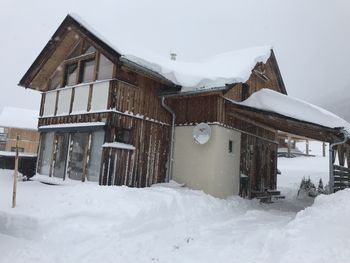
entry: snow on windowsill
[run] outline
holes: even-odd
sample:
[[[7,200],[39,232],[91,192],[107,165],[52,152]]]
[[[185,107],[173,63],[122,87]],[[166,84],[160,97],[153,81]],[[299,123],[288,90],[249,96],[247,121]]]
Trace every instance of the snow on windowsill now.
[[[0,151],[0,156],[14,157],[16,154],[16,152],[6,151]],[[19,157],[37,157],[37,154],[31,153],[19,152]]]
[[[103,126],[107,125],[103,122],[83,122],[79,123],[71,123],[63,124],[47,125],[41,126],[40,125],[39,130],[44,129],[48,129],[65,128],[69,128],[86,127],[99,126]]]
[[[113,142],[111,143],[105,143],[101,146],[105,148],[113,148],[122,149],[131,150],[135,150],[135,147],[132,145],[127,144],[119,142]]]

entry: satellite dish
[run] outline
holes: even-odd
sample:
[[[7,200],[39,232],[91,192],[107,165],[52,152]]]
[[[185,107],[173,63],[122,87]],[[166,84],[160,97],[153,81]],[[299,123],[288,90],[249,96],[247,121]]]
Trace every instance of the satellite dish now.
[[[193,137],[196,143],[200,144],[204,144],[208,142],[210,138],[211,134],[211,129],[209,125],[205,123],[200,123],[193,128]]]

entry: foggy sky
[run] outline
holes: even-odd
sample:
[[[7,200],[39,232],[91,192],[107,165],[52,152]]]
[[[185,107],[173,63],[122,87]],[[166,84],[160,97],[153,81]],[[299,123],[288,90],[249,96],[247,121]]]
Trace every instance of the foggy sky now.
[[[2,79],[1,83],[0,110],[5,106],[15,106],[33,109],[39,109],[40,93],[18,87],[17,83],[43,48],[59,25],[68,13],[76,13],[92,26],[96,23],[106,22],[106,26],[115,28],[116,33],[126,40],[165,56],[169,56],[170,51],[178,53],[178,60],[188,60],[201,58],[230,50],[272,44],[275,52],[286,87],[289,94],[314,103],[318,103],[332,92],[347,90],[350,86],[349,62],[350,54],[350,2],[346,0],[241,0],[192,1],[180,0],[173,1],[159,0],[149,1],[120,0],[108,1],[103,0],[95,1],[81,0],[72,2],[72,0],[50,1],[0,0],[0,19],[1,49],[0,70]]]

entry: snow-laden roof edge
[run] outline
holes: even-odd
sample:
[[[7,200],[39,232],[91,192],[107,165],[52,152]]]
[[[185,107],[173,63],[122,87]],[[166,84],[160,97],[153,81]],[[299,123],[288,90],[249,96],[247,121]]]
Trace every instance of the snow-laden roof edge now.
[[[300,99],[285,95],[275,91],[268,89],[262,89],[252,94],[249,98],[242,102],[231,101],[236,104],[245,106],[261,110],[272,112],[292,118],[303,121],[330,128],[344,128],[350,134],[350,123],[349,123],[340,117],[320,107]]]
[[[132,48],[128,45],[121,47],[120,40],[115,32],[110,32],[102,25],[91,26],[82,18],[76,14],[72,13],[68,15],[88,30],[92,34],[114,50],[116,52],[121,55],[122,59],[129,61],[160,75],[174,84],[182,87],[182,92],[219,88],[231,84],[247,81],[250,75],[252,70],[258,62],[266,63],[271,54],[272,46],[270,45],[266,46],[249,48],[241,50],[231,51],[198,61],[191,62],[175,61],[160,56],[151,52],[136,48]]]

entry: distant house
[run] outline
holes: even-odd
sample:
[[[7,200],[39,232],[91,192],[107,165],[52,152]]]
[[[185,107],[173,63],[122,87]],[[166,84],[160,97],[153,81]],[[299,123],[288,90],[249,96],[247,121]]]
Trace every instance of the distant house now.
[[[19,148],[19,152],[36,155],[37,153],[39,141],[39,133],[37,129],[37,125],[38,111],[12,107],[4,107],[0,115],[0,151],[14,152],[16,147],[16,139],[18,134],[19,140],[18,144]]]
[[[16,144],[17,136],[19,136],[18,144],[18,148],[20,159],[20,171],[27,175],[34,175],[39,141],[39,133],[37,129],[37,125],[38,111],[12,107],[4,107],[0,115],[0,168],[13,169],[14,167],[14,158],[16,150]]]
[[[162,58],[147,54],[137,54],[118,48],[118,34],[109,32],[102,24],[96,29],[92,29],[78,17],[68,15],[43,50],[20,81],[19,85],[42,92],[39,122],[40,143],[37,173],[53,177],[86,181],[95,181],[102,185],[125,185],[133,187],[143,187],[173,179],[195,189],[201,189],[210,194],[220,197],[236,195],[255,197],[267,192],[273,193],[276,189],[277,173],[277,131],[282,130],[333,143],[343,138],[343,129],[336,127],[343,122],[335,116],[330,123],[319,123],[325,113],[315,110],[312,116],[299,114],[294,116],[290,109],[285,109],[284,104],[293,105],[309,110],[312,105],[291,99],[287,95],[274,53],[270,47],[253,48],[225,53],[197,63],[189,63]],[[271,100],[283,102],[281,106],[273,102],[270,109],[262,102]],[[315,116],[320,118],[313,121]]]

